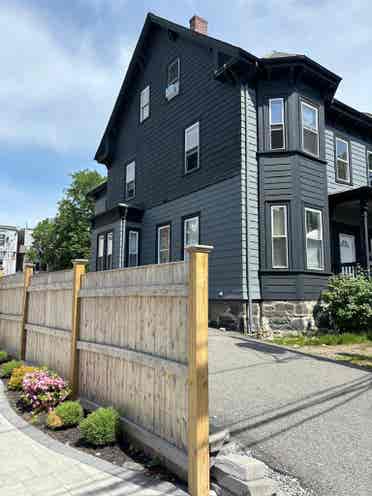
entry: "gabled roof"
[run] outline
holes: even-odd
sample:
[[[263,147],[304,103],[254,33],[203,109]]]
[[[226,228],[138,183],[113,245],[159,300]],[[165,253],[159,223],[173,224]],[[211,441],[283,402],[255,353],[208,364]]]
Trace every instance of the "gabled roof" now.
[[[130,82],[136,71],[137,67],[142,65],[147,38],[150,31],[153,26],[158,26],[168,31],[172,34],[185,37],[190,40],[209,47],[222,50],[230,55],[232,59],[244,59],[252,63],[256,63],[257,57],[235,46],[189,29],[160,17],[150,13],[147,16],[127,71],[113,110],[107,126],[95,156],[95,160],[101,163],[105,163],[109,157],[109,142],[112,135],[115,131],[115,121],[122,105],[125,101],[129,87]]]

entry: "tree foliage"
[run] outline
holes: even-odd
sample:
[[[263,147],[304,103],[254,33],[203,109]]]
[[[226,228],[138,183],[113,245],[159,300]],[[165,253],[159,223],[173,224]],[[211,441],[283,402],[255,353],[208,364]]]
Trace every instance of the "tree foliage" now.
[[[59,202],[56,218],[45,219],[38,223],[33,233],[33,245],[29,253],[29,258],[34,262],[38,262],[43,270],[55,271],[71,267],[71,260],[78,258],[89,258],[90,250],[90,219],[94,213],[94,201],[86,196],[88,192],[102,182],[104,178],[97,171],[84,170],[71,174],[72,180],[70,185],[65,191],[63,197]]]

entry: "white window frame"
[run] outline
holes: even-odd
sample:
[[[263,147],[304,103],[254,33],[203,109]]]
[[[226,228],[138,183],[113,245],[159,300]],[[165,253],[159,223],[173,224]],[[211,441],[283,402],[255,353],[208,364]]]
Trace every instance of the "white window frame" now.
[[[129,230],[128,235],[128,267],[135,267],[139,265],[139,231],[135,230]],[[135,235],[136,241],[136,252],[131,253],[130,248],[131,250],[131,246],[130,239],[131,235]],[[135,265],[130,265],[129,263],[130,257],[131,255],[136,257],[136,261]]]
[[[270,150],[276,151],[277,150],[283,150],[286,148],[285,125],[285,103],[284,98],[280,97],[282,98],[273,98],[269,99],[269,123],[270,131],[269,140]],[[272,128],[278,126],[282,126],[283,140],[283,147],[273,149],[272,146]],[[272,123],[272,117],[271,106],[272,102],[278,102],[280,101],[282,105],[282,122],[278,123]]]
[[[302,100],[301,101],[301,118],[302,140],[302,149],[304,152],[316,157],[319,157],[320,149],[319,125],[319,110],[316,106]],[[317,137],[317,153],[315,154],[305,149],[304,134],[305,129],[314,133],[316,133]],[[316,129],[314,129],[308,126],[304,125],[303,112],[304,107],[306,107],[312,110],[315,110],[316,114]]]
[[[304,212],[304,216],[305,238],[305,242],[306,262],[306,266],[308,270],[317,270],[321,271],[324,270],[324,245],[323,222],[323,214],[322,210],[308,207],[305,207]],[[308,253],[307,242],[308,238],[307,227],[307,215],[306,215],[308,211],[317,213],[320,217],[320,228],[321,240],[320,238],[321,244],[321,267],[316,267],[310,266],[308,260]]]
[[[336,175],[336,179],[337,181],[345,183],[350,184],[351,180],[350,159],[350,157],[349,142],[342,138],[336,136],[335,141],[335,155]],[[341,159],[343,158],[338,158],[337,151],[337,144],[338,142],[342,142],[342,143],[346,144],[347,150],[347,160]],[[338,161],[340,161],[347,165],[347,179],[340,178],[338,172]]]
[[[126,164],[125,171],[125,199],[128,200],[134,199],[136,195],[136,162],[134,161],[129,162],[131,163]],[[133,165],[134,171],[134,177],[132,180],[128,181],[128,168]],[[129,197],[128,190],[128,186],[132,181],[134,185],[133,190],[133,195]]]
[[[168,64],[167,69],[167,87],[171,86],[174,84],[179,83],[180,79],[180,58],[178,57],[175,59],[174,59]],[[175,80],[169,81],[169,73],[170,67],[176,64],[177,62],[177,77]]]
[[[188,223],[197,219],[198,227],[198,245],[200,241],[200,217],[199,215],[195,215],[193,216],[184,218],[183,223],[183,251],[185,261],[187,258],[187,253],[186,248],[191,245],[186,244],[187,234],[187,225]]]
[[[288,259],[289,259],[288,252],[288,224],[287,209],[287,205],[283,204],[276,204],[271,206],[271,235],[272,257],[272,269],[287,269],[289,264]],[[286,241],[286,264],[282,266],[274,265],[274,239],[283,237]],[[284,211],[284,217],[285,235],[274,235],[274,209],[280,209]]]
[[[372,174],[372,150],[367,150],[367,166],[369,174]],[[370,160],[371,162],[371,169],[370,166]]]
[[[148,85],[141,91],[140,96],[140,120],[141,124],[143,122],[150,117],[150,85]]]
[[[165,263],[169,263],[171,259],[171,225],[169,224],[164,224],[166,225],[159,226],[157,229],[157,262],[158,264]],[[165,250],[160,250],[160,247],[161,231],[165,229],[169,229],[168,244],[168,248]],[[167,251],[168,253],[168,262],[161,262],[161,256],[160,258],[161,251]]]
[[[0,233],[0,246],[5,246],[6,238],[6,234],[2,233]]]
[[[198,121],[185,129],[184,134],[184,170],[185,174],[188,174],[193,172],[199,169],[200,167],[200,122]],[[187,134],[191,132],[194,128],[197,128],[198,136],[198,142],[197,147],[187,149],[186,144],[187,146]],[[188,153],[192,151],[192,150],[196,149],[197,151],[197,167],[191,170],[187,170],[187,159]]]

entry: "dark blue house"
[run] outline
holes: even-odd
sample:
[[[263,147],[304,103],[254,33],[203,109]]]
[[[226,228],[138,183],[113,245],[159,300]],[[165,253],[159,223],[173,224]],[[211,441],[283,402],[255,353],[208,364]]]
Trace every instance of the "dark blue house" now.
[[[341,78],[304,55],[275,52],[261,58],[207,35],[207,22],[196,16],[190,20],[190,30],[149,13],[146,20],[118,97],[95,158],[107,166],[107,181],[90,193],[97,203],[93,224],[91,269],[99,270],[183,260],[185,245],[197,243],[214,245],[210,261],[211,320],[241,328],[303,329],[313,325],[312,310],[331,273],[353,273],[357,264],[369,269],[372,232],[372,224],[369,220],[369,200],[372,196],[368,178],[372,168],[372,118],[336,100],[335,94]]]

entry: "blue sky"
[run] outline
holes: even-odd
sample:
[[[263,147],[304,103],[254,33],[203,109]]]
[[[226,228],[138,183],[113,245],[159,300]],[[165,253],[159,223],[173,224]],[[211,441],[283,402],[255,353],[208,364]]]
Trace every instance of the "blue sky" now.
[[[362,111],[372,111],[371,83],[372,7],[370,0],[338,1],[305,0],[301,1],[283,0],[202,0],[153,1],[105,0],[2,0],[0,16],[0,53],[1,73],[0,98],[0,160],[2,171],[0,185],[0,224],[25,225],[34,226],[36,222],[55,213],[57,202],[69,181],[69,173],[82,168],[95,168],[104,174],[105,168],[94,163],[93,157],[106,124],[146,14],[150,11],[184,25],[195,12],[209,20],[209,33],[261,56],[273,49],[306,54],[343,77],[337,97]]]

